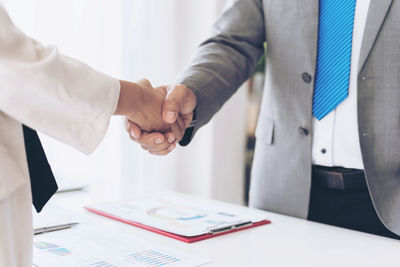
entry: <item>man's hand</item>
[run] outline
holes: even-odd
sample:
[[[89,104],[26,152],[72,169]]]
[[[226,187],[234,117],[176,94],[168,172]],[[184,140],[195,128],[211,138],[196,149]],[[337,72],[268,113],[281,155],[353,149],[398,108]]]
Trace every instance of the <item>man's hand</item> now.
[[[128,120],[133,122],[146,132],[158,131],[159,132],[172,132],[177,136],[183,136],[184,130],[181,129],[179,122],[169,123],[165,122],[162,118],[162,111],[163,103],[167,93],[166,87],[153,88],[151,84],[148,80],[144,79],[136,83],[132,83],[125,81],[121,81],[121,89],[120,96],[117,108],[114,115],[123,115]]]
[[[179,84],[177,85],[169,86],[165,88],[166,97],[165,98],[162,110],[162,117],[166,123],[176,123],[184,132],[193,120],[193,113],[197,102],[195,94],[189,88],[184,85]],[[158,132],[148,133],[142,129],[136,124],[129,120],[125,120],[125,127],[130,136],[131,139],[139,143],[142,147],[144,149],[155,155],[165,155],[172,151],[176,147],[176,143],[180,141],[183,137],[183,134],[175,135],[175,132],[170,132],[164,133]]]

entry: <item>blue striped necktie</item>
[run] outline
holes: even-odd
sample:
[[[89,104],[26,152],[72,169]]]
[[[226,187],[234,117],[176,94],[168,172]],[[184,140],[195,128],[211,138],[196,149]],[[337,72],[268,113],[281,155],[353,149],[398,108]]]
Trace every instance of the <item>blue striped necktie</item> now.
[[[319,120],[332,111],[342,102],[348,97],[348,92],[350,75],[352,44],[352,40],[356,0],[320,0],[319,9],[319,30],[318,47],[317,66],[314,91],[313,104],[313,114]]]

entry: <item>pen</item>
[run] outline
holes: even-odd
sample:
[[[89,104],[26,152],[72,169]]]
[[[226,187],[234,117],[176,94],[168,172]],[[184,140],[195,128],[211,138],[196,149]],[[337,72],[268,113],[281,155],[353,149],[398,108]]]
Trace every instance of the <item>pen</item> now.
[[[217,227],[209,228],[208,231],[209,234],[215,234],[230,231],[235,229],[244,227],[249,226],[253,224],[251,221],[239,221],[241,222],[236,222],[226,225]]]
[[[50,232],[55,231],[67,229],[72,227],[73,226],[79,224],[77,223],[67,223],[69,224],[64,224],[55,226],[45,227],[37,229],[34,230],[34,235],[36,235]]]

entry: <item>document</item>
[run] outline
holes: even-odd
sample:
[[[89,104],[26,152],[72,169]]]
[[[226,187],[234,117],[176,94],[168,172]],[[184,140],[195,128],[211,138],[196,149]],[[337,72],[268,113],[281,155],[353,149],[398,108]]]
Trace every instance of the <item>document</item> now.
[[[189,199],[184,197],[169,195],[164,196],[148,198],[140,200],[118,203],[99,204],[87,207],[88,210],[116,219],[122,219],[127,222],[134,222],[174,234],[187,237],[193,237],[208,234],[213,229],[224,229],[229,226],[227,229],[231,229],[230,225],[246,226],[264,221],[269,223],[264,216],[261,216],[260,213],[251,209],[222,203],[211,203],[200,200]]]
[[[68,210],[53,204],[49,203],[49,204],[45,206],[41,213],[37,213],[34,209],[32,211],[34,234],[38,234],[45,233],[50,231],[61,230],[71,227],[81,222],[86,222],[86,219],[82,215]]]
[[[204,258],[185,254],[153,244],[149,241],[137,238],[135,236],[124,234],[120,232],[109,232],[111,230],[93,225],[80,226],[66,230],[48,233],[34,237],[33,250],[33,266],[40,267],[76,267],[117,267],[144,266],[151,267],[164,266],[168,267],[177,266],[199,266],[207,263],[210,261]]]

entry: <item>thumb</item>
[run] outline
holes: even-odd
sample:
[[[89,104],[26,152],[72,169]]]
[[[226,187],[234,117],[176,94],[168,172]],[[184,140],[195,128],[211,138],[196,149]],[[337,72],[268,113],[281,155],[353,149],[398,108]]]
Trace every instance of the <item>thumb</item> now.
[[[151,83],[148,79],[144,78],[143,78],[141,79],[137,82],[137,83],[145,88],[153,88],[152,84]]]
[[[186,90],[180,86],[178,85],[172,88],[168,93],[164,101],[163,108],[163,118],[165,122],[170,123],[170,124],[175,122],[180,111],[181,107],[185,101],[186,95]]]

